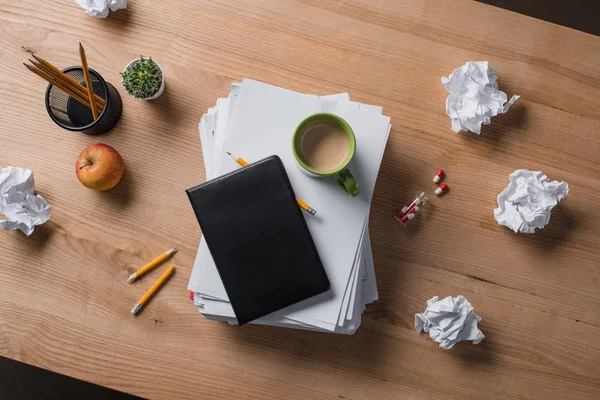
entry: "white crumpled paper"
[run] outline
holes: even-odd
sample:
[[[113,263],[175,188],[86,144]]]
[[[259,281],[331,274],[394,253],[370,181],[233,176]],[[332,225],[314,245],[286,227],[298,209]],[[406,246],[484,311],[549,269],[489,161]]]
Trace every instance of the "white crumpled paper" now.
[[[88,15],[98,18],[106,18],[109,13],[109,9],[114,12],[118,10],[127,8],[127,0],[75,0],[78,5],[85,10]]]
[[[422,331],[429,332],[431,339],[438,343],[441,348],[448,349],[452,348],[457,342],[465,340],[472,340],[473,344],[477,344],[483,340],[485,336],[478,328],[477,323],[482,319],[474,313],[472,305],[462,296],[453,297],[449,296],[441,300],[436,296],[428,300],[426,310],[422,313],[415,313],[415,330],[420,333]]]
[[[448,78],[442,76],[441,81],[449,95],[446,101],[446,112],[452,121],[452,130],[456,132],[463,130],[480,134],[481,126],[490,124],[491,117],[508,112],[509,107],[521,96],[515,95],[507,103],[507,95],[498,89],[496,70],[489,67],[487,61],[474,62],[470,61],[461,67],[454,70]]]
[[[43,197],[34,193],[34,180],[32,171],[28,169],[10,167],[5,168],[0,168],[0,214],[4,215],[7,219],[0,221],[1,228],[7,231],[18,229],[28,236],[32,234],[36,225],[40,225],[46,222],[50,217],[51,212],[50,207]]]
[[[519,169],[509,175],[509,184],[503,192],[497,196],[498,208],[494,209],[494,217],[499,224],[509,227],[516,233],[535,233],[536,228],[542,228],[549,223],[552,209],[568,194],[568,184],[564,182],[552,181],[540,171],[531,171],[524,169]]]

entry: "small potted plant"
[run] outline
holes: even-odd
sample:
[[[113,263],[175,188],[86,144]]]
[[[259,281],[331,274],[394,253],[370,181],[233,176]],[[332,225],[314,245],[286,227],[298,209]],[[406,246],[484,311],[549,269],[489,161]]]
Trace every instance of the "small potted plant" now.
[[[137,99],[150,100],[156,99],[163,93],[165,86],[165,81],[163,72],[161,68],[151,57],[145,58],[140,55],[140,58],[132,60],[125,68],[121,74],[122,78],[122,83],[128,94]]]

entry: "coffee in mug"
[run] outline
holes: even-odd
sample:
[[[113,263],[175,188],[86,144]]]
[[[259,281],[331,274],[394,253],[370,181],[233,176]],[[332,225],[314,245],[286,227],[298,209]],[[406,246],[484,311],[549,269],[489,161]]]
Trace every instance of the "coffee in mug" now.
[[[348,169],[349,164],[354,156],[356,148],[356,142],[354,134],[348,123],[337,115],[325,113],[310,116],[301,122],[294,133],[292,146],[295,157],[302,171],[313,177],[333,177],[344,191],[350,196],[354,197],[360,193],[360,189],[354,177]]]
[[[317,121],[307,126],[300,134],[300,152],[301,156],[309,166],[316,170],[325,171],[333,170],[342,164],[346,157],[348,152],[348,142],[346,134],[342,128],[336,124],[329,121]]]

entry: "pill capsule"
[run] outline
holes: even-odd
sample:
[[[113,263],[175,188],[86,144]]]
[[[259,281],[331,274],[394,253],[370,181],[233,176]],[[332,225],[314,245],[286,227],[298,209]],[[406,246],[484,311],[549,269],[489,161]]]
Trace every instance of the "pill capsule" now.
[[[415,214],[413,213],[408,213],[408,214],[404,216],[401,220],[402,223],[406,224],[407,222],[415,217]]]
[[[401,220],[405,215],[408,208],[406,205],[402,210],[398,211],[398,212],[395,217],[397,218],[395,219]]]
[[[433,180],[434,183],[438,183],[442,177],[444,173],[444,171],[440,169],[434,177]]]
[[[420,213],[421,209],[426,205],[429,200],[424,192],[420,192],[408,205],[404,206],[401,210],[396,213],[395,218],[404,225],[409,221],[416,217],[418,213]]]
[[[443,184],[435,190],[435,194],[439,196],[440,195],[448,190],[448,185],[444,183],[445,184]]]

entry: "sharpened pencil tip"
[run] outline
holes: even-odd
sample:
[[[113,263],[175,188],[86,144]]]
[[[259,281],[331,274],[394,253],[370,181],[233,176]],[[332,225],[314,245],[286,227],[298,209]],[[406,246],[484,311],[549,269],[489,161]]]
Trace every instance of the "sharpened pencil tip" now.
[[[130,275],[127,280],[127,283],[131,283],[135,281],[137,279],[137,275],[134,273]]]
[[[227,154],[231,156],[233,154],[231,152],[227,151],[226,152]]]
[[[169,250],[166,252],[168,256],[170,256],[179,250],[176,248],[172,248],[174,249]]]

